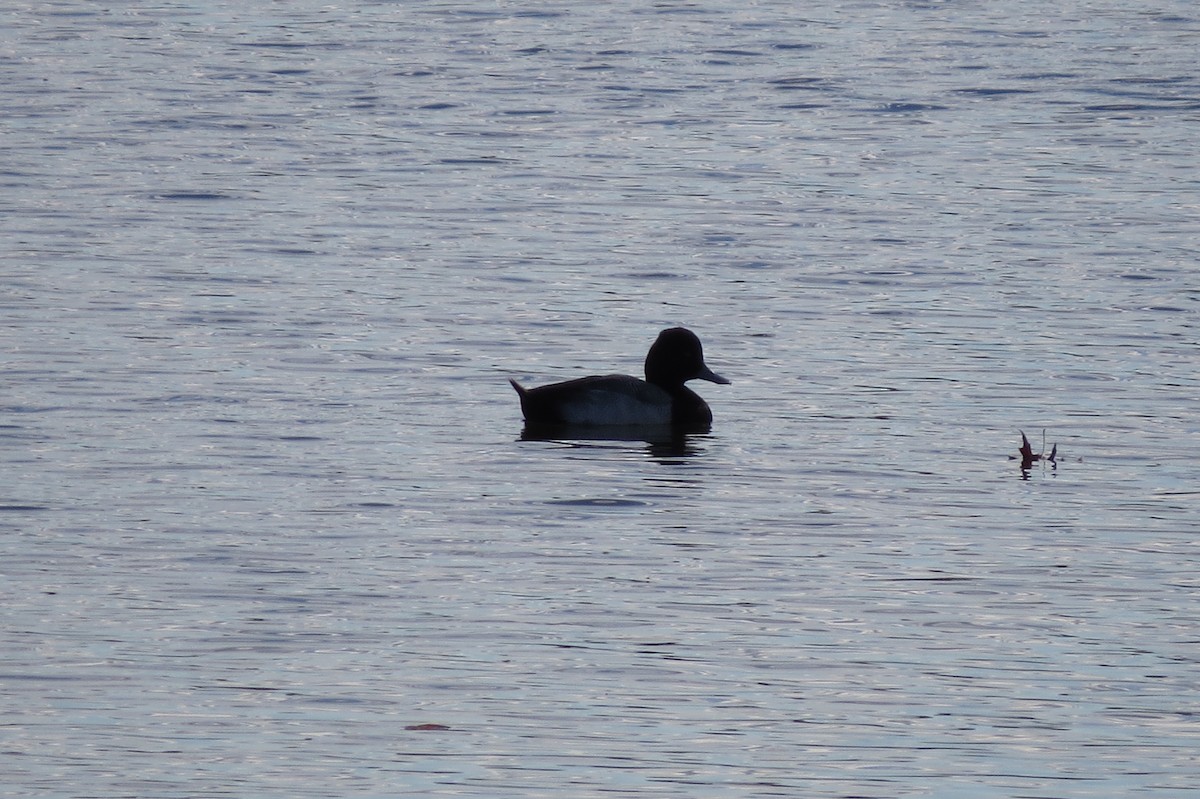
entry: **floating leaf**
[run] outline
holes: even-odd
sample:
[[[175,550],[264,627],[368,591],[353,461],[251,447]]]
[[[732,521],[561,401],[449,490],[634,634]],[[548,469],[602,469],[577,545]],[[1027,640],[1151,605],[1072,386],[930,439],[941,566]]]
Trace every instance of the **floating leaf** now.
[[[1023,431],[1019,431],[1021,436],[1021,444],[1019,451],[1022,471],[1029,471],[1035,462],[1041,461],[1050,462],[1055,469],[1057,465],[1057,443],[1053,444],[1049,454],[1045,455],[1045,431],[1043,430],[1042,452],[1034,453],[1028,440]]]

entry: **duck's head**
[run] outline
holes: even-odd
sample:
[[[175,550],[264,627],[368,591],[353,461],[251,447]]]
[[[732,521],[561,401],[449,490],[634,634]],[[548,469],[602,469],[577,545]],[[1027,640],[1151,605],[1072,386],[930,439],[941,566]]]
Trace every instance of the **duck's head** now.
[[[729,380],[713,372],[704,362],[702,346],[698,337],[687,328],[678,327],[663,330],[650,349],[645,361],[645,374],[647,382],[666,388],[682,386],[688,380],[701,379],[720,384],[730,384]]]

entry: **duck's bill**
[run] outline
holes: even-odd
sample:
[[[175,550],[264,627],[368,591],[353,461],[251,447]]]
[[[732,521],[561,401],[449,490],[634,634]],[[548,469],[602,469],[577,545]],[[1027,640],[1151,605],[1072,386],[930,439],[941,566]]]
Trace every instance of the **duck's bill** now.
[[[712,382],[718,384],[730,384],[731,381],[714,372],[706,366],[697,376],[697,378]]]

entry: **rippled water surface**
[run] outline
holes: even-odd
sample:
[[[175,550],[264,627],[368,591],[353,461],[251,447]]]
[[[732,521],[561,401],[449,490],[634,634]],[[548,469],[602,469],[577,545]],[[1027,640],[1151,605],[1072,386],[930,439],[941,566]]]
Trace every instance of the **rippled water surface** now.
[[[0,737],[6,797],[138,796],[1184,797],[1195,791],[1200,736],[1200,394],[1198,334],[1200,19],[1191,3],[517,3],[11,4],[0,14],[0,294],[5,385],[0,396]],[[531,385],[610,371],[636,372],[658,329],[690,326],[731,386],[697,385],[717,417],[711,432],[674,441],[525,438],[509,376]],[[1056,461],[1015,461],[1022,430]]]

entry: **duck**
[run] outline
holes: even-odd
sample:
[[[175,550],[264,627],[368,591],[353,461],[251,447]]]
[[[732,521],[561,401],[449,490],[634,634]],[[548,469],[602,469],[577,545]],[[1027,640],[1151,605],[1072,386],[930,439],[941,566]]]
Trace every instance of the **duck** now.
[[[644,363],[645,380],[619,374],[585,377],[534,388],[525,388],[515,380],[509,379],[519,398],[526,425],[574,426],[669,426],[677,428],[708,429],[712,421],[712,410],[701,397],[684,385],[695,378],[727,386],[731,381],[714,372],[705,364],[701,342],[694,332],[682,327],[662,330],[648,352]]]

